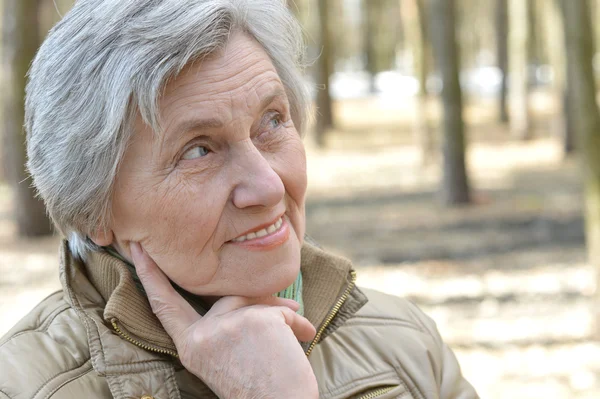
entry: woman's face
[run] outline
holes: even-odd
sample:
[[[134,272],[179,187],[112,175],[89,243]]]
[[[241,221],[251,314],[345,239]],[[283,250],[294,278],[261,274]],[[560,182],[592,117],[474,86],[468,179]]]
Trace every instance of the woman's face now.
[[[204,296],[239,295],[253,297],[270,295],[289,286],[295,279],[300,269],[300,250],[305,229],[306,164],[304,147],[291,119],[289,103],[283,86],[271,61],[260,45],[244,34],[235,34],[223,51],[187,68],[167,85],[160,102],[162,130],[157,136],[139,117],[132,141],[126,152],[116,181],[111,232],[94,238],[101,245],[113,244],[130,260],[129,242],[137,241],[169,278],[187,291]]]

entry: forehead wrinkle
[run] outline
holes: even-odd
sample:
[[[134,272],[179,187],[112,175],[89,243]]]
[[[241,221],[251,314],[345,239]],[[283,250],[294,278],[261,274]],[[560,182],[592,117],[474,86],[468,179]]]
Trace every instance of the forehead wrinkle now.
[[[287,104],[287,94],[277,74],[273,71],[266,71],[255,76],[243,85],[231,92],[229,98],[231,102],[231,106],[234,112],[236,109],[235,104],[243,104],[248,113],[253,115],[263,111],[267,106],[278,98],[283,98]],[[238,92],[243,92],[243,98],[235,98]]]
[[[215,110],[214,115],[230,114],[230,109],[234,114],[237,109],[238,100],[236,97],[240,92],[244,93],[247,91],[249,95],[245,95],[243,100],[247,110],[253,114],[256,106],[256,112],[260,112],[279,97],[287,101],[287,96],[284,89],[276,74],[265,79],[263,73],[252,78],[252,80],[233,90],[228,92],[228,105],[220,105],[225,99],[212,98],[196,102],[199,104],[206,103],[210,104],[204,108],[213,107],[221,111]],[[159,148],[159,157],[162,153],[163,148],[179,138],[181,134],[193,129],[197,130],[213,128],[221,128],[225,125],[230,125],[231,120],[226,122],[217,118],[193,118],[182,122],[174,128],[172,126],[177,122],[171,121],[165,127],[164,132],[159,140],[157,137]],[[183,102],[179,105],[176,105],[175,109],[187,108],[190,104],[189,102],[184,104],[183,101],[187,101],[195,95],[189,95],[175,102]],[[244,87],[249,84],[253,84],[250,88]],[[232,113],[227,119],[233,118]],[[263,96],[261,92],[267,92]],[[262,89],[265,85],[268,88]]]
[[[243,90],[243,98],[238,99],[237,102],[245,107],[243,111],[249,115],[254,115],[262,110],[266,106],[264,102],[271,102],[275,95],[276,88],[271,89],[273,86],[270,79],[266,81],[260,75],[248,83],[249,87]],[[235,107],[234,98],[232,94],[232,106]]]
[[[204,69],[206,62],[196,66],[188,66],[178,77],[168,84],[162,98],[160,108],[164,114],[165,108],[169,108],[170,102],[164,103],[165,100],[182,91],[185,93],[187,88],[195,84],[201,83],[200,87],[204,88],[209,87],[206,91],[199,93],[194,90],[190,90],[189,98],[200,94],[210,96],[217,95],[225,91],[230,92],[244,87],[247,83],[251,82],[259,76],[272,71],[278,77],[277,73],[272,64],[263,59],[257,59],[247,65],[243,65],[243,60],[229,61],[224,66],[220,63],[214,66],[209,63],[210,68]],[[256,66],[262,63],[266,64],[263,72],[257,73],[253,73],[257,69],[261,69]],[[240,80],[240,76],[244,77],[244,75],[251,75],[243,79],[244,83],[240,84],[236,81],[231,83],[232,80]],[[186,99],[187,95],[183,99],[177,98],[172,102],[176,103]],[[254,54],[247,54],[243,58],[250,58]],[[235,69],[231,70],[231,65],[235,65]]]
[[[214,62],[215,65],[209,64],[209,68],[202,70],[202,67],[207,65],[205,64],[199,65],[198,69],[192,73],[197,74],[202,73],[207,75],[204,78],[207,85],[219,85],[221,82],[226,84],[233,79],[239,78],[240,75],[249,75],[253,76],[256,69],[262,69],[258,66],[261,64],[265,64],[264,71],[266,72],[271,71],[276,72],[271,62],[267,59],[257,58],[258,59],[253,59],[257,54],[248,52],[250,53],[244,54],[238,60],[230,59],[222,59],[218,62]],[[218,92],[214,93],[208,93],[211,94],[218,94]]]
[[[220,115],[223,113],[217,110],[224,107],[218,106],[222,100],[209,99],[190,101],[188,100],[196,95],[190,95],[178,100],[174,102],[174,108],[171,112],[177,115],[183,115],[183,121],[179,122],[177,117],[171,119],[165,124],[161,135],[155,139],[161,149],[176,140],[183,134],[193,129],[198,129],[217,128],[222,126],[223,122],[215,117],[205,116],[198,116],[198,112],[194,111],[184,112],[178,113],[177,110],[190,108],[195,110],[199,108],[206,110],[211,108],[210,114],[215,115]],[[187,116],[192,113],[191,117]]]
[[[275,86],[280,86],[283,95],[285,93],[276,71],[272,69],[269,69],[252,76],[247,79],[242,83],[236,82],[235,87],[228,87],[222,88],[216,87],[203,93],[193,90],[189,90],[189,94],[185,93],[177,98],[173,99],[162,106],[162,113],[173,113],[177,115],[176,110],[190,107],[190,104],[199,103],[204,103],[217,104],[225,99],[218,97],[226,93],[230,106],[233,105],[233,101],[239,92],[248,91],[258,91],[259,87],[268,84]],[[220,86],[220,84],[234,78],[239,78],[240,73],[221,81],[213,81],[211,85]],[[173,121],[169,121],[163,130],[168,131],[167,126],[173,125]],[[205,96],[208,98],[194,101],[188,100],[201,97]],[[173,90],[167,98],[173,95]],[[180,88],[188,85],[179,85]]]
[[[261,95],[259,94],[263,85],[279,86],[275,89],[288,102],[287,95],[274,66],[268,57],[257,57],[257,51],[248,51],[248,47],[256,47],[259,52],[264,50],[257,42],[253,41],[250,45],[245,47],[229,46],[206,59],[203,63],[190,65],[179,76],[171,82],[164,94],[162,109],[162,113],[174,114],[176,118],[171,118],[171,122],[166,124],[160,136],[154,140],[158,142],[158,153],[160,157],[171,142],[177,140],[183,131],[179,128],[175,129],[170,127],[176,123],[177,117],[181,115],[185,118],[185,113],[177,113],[178,109],[186,108],[195,103],[202,104],[213,103],[204,107],[195,108],[211,108],[212,104],[217,104],[224,100],[230,103],[222,109],[218,106],[213,115],[223,115],[226,108],[235,113],[237,109],[236,102],[239,93],[244,92],[242,102],[249,111],[253,105],[250,96],[254,96],[254,100],[264,108],[275,98],[266,98],[260,104]],[[224,93],[228,95],[227,100],[217,98]],[[206,100],[194,101],[192,99],[206,97]],[[273,94],[268,97],[278,97]],[[231,112],[226,112],[231,117]]]

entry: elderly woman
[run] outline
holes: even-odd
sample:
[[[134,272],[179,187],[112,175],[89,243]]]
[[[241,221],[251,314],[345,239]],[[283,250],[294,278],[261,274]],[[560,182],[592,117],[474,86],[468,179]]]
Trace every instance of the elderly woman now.
[[[26,121],[30,174],[56,226],[66,238],[60,249],[60,275],[63,289],[42,302],[0,342],[0,398],[334,398],[473,398],[477,395],[461,375],[456,359],[441,339],[433,323],[413,305],[404,300],[357,288],[351,263],[305,242],[306,157],[300,135],[306,124],[307,99],[301,76],[303,48],[299,27],[280,0],[81,0],[47,37],[32,66],[27,90]]]

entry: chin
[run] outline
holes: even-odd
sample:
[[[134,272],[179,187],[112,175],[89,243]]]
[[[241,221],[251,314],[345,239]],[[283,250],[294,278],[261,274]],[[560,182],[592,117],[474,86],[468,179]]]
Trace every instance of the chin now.
[[[230,265],[230,270],[235,271],[236,275],[234,281],[237,287],[229,287],[228,292],[220,295],[236,295],[248,297],[263,297],[273,295],[294,283],[300,271],[301,244],[292,229],[289,239],[279,247],[272,250],[261,252],[246,251],[241,248],[232,248],[222,260]],[[248,276],[242,279],[238,276]]]
[[[256,282],[256,287],[260,287],[255,296],[269,296],[285,289],[294,283],[300,271],[300,243],[296,240],[288,246],[284,257],[277,256],[268,263],[270,267],[266,270],[263,278]],[[257,288],[250,287],[253,291]]]

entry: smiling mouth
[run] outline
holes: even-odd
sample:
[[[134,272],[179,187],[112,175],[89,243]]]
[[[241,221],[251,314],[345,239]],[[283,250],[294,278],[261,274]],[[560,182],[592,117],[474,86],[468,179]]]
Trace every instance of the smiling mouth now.
[[[256,231],[251,232],[231,240],[231,242],[238,243],[259,238],[265,237],[274,233],[280,230],[283,224],[283,217],[284,216],[280,217],[273,223]]]

